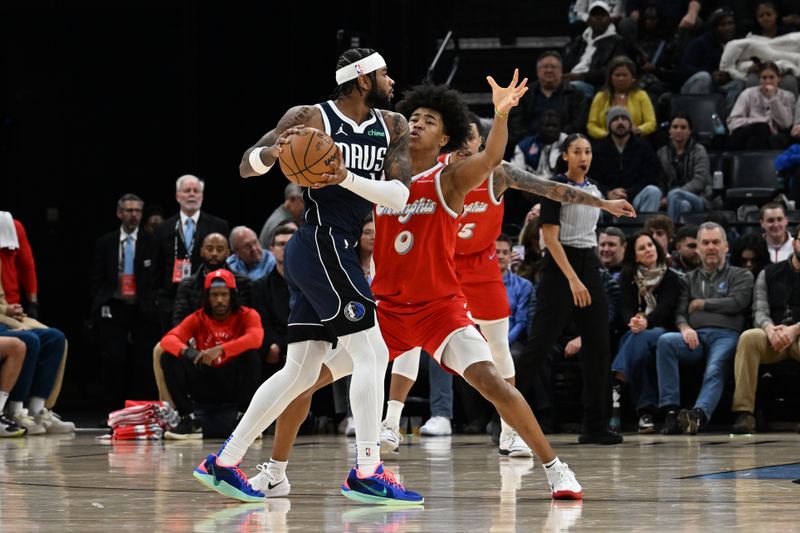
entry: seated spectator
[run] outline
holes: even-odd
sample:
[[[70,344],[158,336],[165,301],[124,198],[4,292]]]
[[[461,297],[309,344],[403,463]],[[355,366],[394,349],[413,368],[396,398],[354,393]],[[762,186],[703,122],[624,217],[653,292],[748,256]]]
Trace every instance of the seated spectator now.
[[[648,218],[643,227],[643,231],[650,233],[655,241],[667,255],[665,260],[669,266],[669,260],[670,244],[675,235],[675,227],[672,219],[665,215],[660,214],[652,217]]]
[[[793,240],[787,229],[788,223],[784,205],[779,202],[770,202],[761,207],[760,212],[760,224],[763,231],[762,236],[767,249],[769,262],[776,263],[787,259],[794,253]]]
[[[800,293],[797,289],[800,284],[800,232],[796,232],[793,242],[794,252],[788,259],[768,266],[758,274],[753,295],[753,306],[754,328],[743,332],[739,340],[734,362],[734,372],[736,383],[732,407],[737,416],[731,431],[736,434],[747,434],[756,432],[756,423],[754,415],[755,397],[759,374],[758,369],[760,364],[773,364],[791,357],[800,362]]]
[[[10,392],[18,379],[24,360],[26,352],[26,345],[22,340],[10,337],[0,337],[0,438],[20,437],[26,434],[26,429],[20,426],[4,414],[6,404],[10,396]]]
[[[756,25],[753,29],[747,36],[748,38],[756,36],[765,39],[771,39],[788,33],[792,30],[780,21],[779,10],[775,2],[771,0],[759,0],[755,6],[755,15]],[[790,92],[796,96],[798,93],[798,84],[797,77],[790,72],[786,72],[780,79],[779,87]],[[760,84],[760,80],[758,75],[761,62],[754,61],[747,71],[746,82],[746,87],[752,87]]]
[[[297,225],[301,224],[305,205],[303,195],[302,189],[298,184],[290,183],[284,188],[284,202],[273,211],[265,222],[259,235],[259,240],[263,248],[269,248],[271,241],[271,234],[278,226],[283,224],[287,220],[293,220]]]
[[[756,234],[745,234],[738,238],[734,244],[730,259],[731,265],[743,268],[751,272],[754,278],[760,273],[763,268],[770,264],[766,248],[764,239],[760,236]],[[788,244],[792,244],[791,238]]]
[[[762,64],[759,70],[760,86],[746,89],[740,94],[727,120],[730,133],[728,148],[734,150],[784,149],[788,146],[796,100],[794,94],[778,87],[780,72],[776,64],[770,61]]]
[[[658,150],[657,155],[665,174],[664,189],[667,193],[666,202],[667,213],[672,220],[678,221],[683,213],[703,211],[709,209],[712,192],[712,186],[708,153],[703,145],[695,141],[692,136],[692,123],[688,115],[682,112],[675,112],[669,122],[669,143]]]
[[[656,0],[662,10],[661,14],[665,20],[664,26],[673,32],[677,30],[680,33],[694,30],[698,25],[700,21],[698,16],[701,9],[701,2],[698,0]],[[646,2],[639,0],[627,0],[626,5],[632,19],[637,19],[641,18],[642,12],[647,6]]]
[[[595,96],[591,105],[587,126],[587,131],[592,138],[597,140],[605,138],[609,132],[606,117],[609,109],[613,107],[623,107],[627,109],[630,115],[632,124],[632,134],[644,137],[656,131],[656,121],[655,112],[648,93],[637,87],[636,68],[632,60],[624,56],[617,56],[608,65],[605,85]]]
[[[625,254],[626,244],[626,235],[618,228],[613,226],[602,229],[598,235],[598,254],[601,264],[611,275],[618,282],[622,269],[622,262]]]
[[[567,78],[573,87],[583,92],[587,99],[591,99],[605,79],[606,66],[612,58],[622,55],[627,55],[628,50],[624,38],[617,34],[616,29],[610,18],[610,9],[607,3],[601,0],[593,0],[589,6],[588,28],[568,46],[563,67],[568,71]]]
[[[681,76],[684,81],[681,90],[681,94],[691,94],[706,95],[719,92],[725,95],[725,108],[726,114],[732,109],[737,98],[744,88],[745,82],[741,80],[734,79],[726,72],[719,70],[720,61],[725,44],[734,38],[736,29],[733,13],[725,9],[718,9],[709,16],[708,30],[688,43],[681,58],[679,69]]]
[[[687,274],[693,271],[700,266],[701,262],[700,257],[697,251],[697,242],[696,238],[698,229],[697,225],[689,224],[685,224],[677,231],[674,243],[674,252],[672,255],[671,268],[680,274]]]
[[[166,384],[181,418],[179,425],[164,434],[166,439],[202,439],[202,429],[195,417],[192,403],[222,403],[235,400],[240,414],[244,413],[261,382],[261,377],[257,350],[261,345],[264,334],[257,311],[239,304],[233,273],[223,268],[207,274],[204,283],[204,306],[190,315],[162,338],[161,343],[164,350],[160,360]],[[194,339],[194,346],[188,344]]]
[[[657,212],[663,195],[658,185],[663,182],[663,171],[651,144],[632,134],[632,123],[630,114],[626,107],[613,107],[608,111],[606,122],[610,135],[594,145],[594,154],[590,171],[591,177],[598,183],[598,187],[608,199],[627,199],[638,212]]]
[[[288,286],[284,278],[284,251],[286,245],[297,230],[287,225],[274,229],[270,251],[276,259],[276,267],[270,274],[253,283],[253,307],[259,313],[264,331],[264,344],[262,348],[262,359],[270,367],[264,370],[270,370],[269,375],[275,372],[286,358],[290,293]]]
[[[658,102],[658,98],[677,82],[678,77],[677,66],[678,52],[682,36],[681,32],[676,36],[674,27],[670,27],[668,18],[664,16],[662,3],[653,0],[649,0],[642,8],[638,21],[638,33],[633,42],[634,55],[638,68],[638,86],[649,94],[654,105]]]
[[[208,273],[220,269],[228,269],[226,261],[230,253],[227,240],[221,233],[211,233],[204,238],[201,246],[200,255],[202,262],[196,273],[181,281],[176,293],[173,312],[173,327],[178,325],[187,317],[203,306],[204,288],[205,279]],[[251,302],[251,280],[245,276],[234,273],[237,286],[237,298],[241,304],[249,306]]]
[[[696,434],[708,421],[716,408],[722,393],[729,361],[733,357],[738,337],[743,328],[752,297],[753,277],[747,270],[725,264],[728,246],[724,229],[716,223],[706,222],[699,227],[697,238],[702,267],[687,274],[682,281],[675,323],[679,332],[663,334],[658,341],[656,353],[659,393],[659,407],[667,413],[662,434]],[[679,366],[680,362],[695,363],[706,360],[702,387],[692,409],[681,409]]]
[[[245,226],[237,226],[230,233],[230,246],[233,253],[227,258],[226,262],[230,270],[239,274],[247,276],[254,281],[269,274],[275,267],[275,259],[269,252],[265,252],[255,232]]]
[[[544,51],[538,58],[536,64],[537,81],[530,85],[530,90],[523,96],[517,109],[509,118],[509,145],[514,146],[525,137],[541,133],[541,118],[546,111],[555,111],[560,119],[561,129],[568,134],[582,131],[585,127],[589,101],[582,92],[569,84],[563,77],[562,58],[558,51]]]
[[[642,433],[655,433],[655,426],[653,420],[658,402],[658,385],[656,371],[656,346],[661,335],[674,329],[674,319],[680,291],[680,277],[667,267],[665,251],[650,233],[643,231],[635,234],[630,240],[631,245],[626,248],[620,285],[620,318],[627,330],[621,340],[618,352],[612,364],[617,387],[626,382],[630,384],[632,400],[639,416],[638,431]]]
[[[526,340],[528,326],[531,320],[530,307],[530,302],[533,286],[529,280],[511,272],[509,268],[511,257],[512,240],[506,235],[502,233],[496,240],[496,252],[508,298],[510,308],[508,342],[512,347],[519,342]]]
[[[561,131],[561,122],[558,113],[553,110],[547,110],[542,114],[541,123],[541,132],[524,138],[516,145],[511,163],[542,178],[549,179],[556,173],[555,169],[561,154],[561,145],[568,135]]]

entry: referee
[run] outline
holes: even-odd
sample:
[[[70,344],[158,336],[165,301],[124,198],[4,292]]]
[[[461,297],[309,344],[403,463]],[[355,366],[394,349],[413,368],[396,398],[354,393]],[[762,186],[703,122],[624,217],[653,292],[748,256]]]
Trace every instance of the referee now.
[[[583,425],[578,443],[616,444],[622,442],[622,436],[608,430],[611,397],[609,335],[607,299],[599,271],[600,265],[596,251],[597,239],[595,232],[600,208],[576,204],[563,204],[542,198],[540,218],[545,251],[540,268],[540,277],[536,294],[537,305],[530,338],[525,351],[519,358],[518,385],[520,376],[528,387],[565,328],[574,319],[582,340],[581,360],[583,383]],[[562,145],[562,159],[553,180],[572,186],[599,197],[602,193],[585,177],[593,159],[591,145],[585,135],[574,133],[567,137]]]

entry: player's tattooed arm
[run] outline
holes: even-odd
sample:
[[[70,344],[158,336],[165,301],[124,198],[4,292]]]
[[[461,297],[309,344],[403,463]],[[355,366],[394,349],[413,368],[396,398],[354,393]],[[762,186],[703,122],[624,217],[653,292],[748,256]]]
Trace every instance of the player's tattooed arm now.
[[[406,119],[402,114],[391,112],[387,112],[384,116],[386,120],[387,126],[390,131],[390,143],[387,149],[384,165],[384,173],[387,181],[396,179],[409,188],[412,175],[410,154],[409,149],[408,124]]]
[[[517,167],[505,161],[494,170],[493,177],[493,191],[495,198],[499,198],[508,188],[512,188],[529,192],[562,203],[569,203],[582,204],[601,208],[617,216],[635,216],[635,212],[627,201],[609,200],[598,198],[577,188],[561,183],[545,179]]]
[[[266,134],[253,146],[249,148],[244,152],[239,168],[242,177],[250,177],[260,175],[260,173],[255,171],[250,163],[249,158],[252,151],[258,148],[267,148],[259,153],[260,157],[263,164],[268,167],[274,164],[277,160],[279,153],[277,149],[280,140],[294,128],[301,126],[319,127],[319,110],[313,106],[307,105],[301,105],[290,108],[280,120],[275,128]]]

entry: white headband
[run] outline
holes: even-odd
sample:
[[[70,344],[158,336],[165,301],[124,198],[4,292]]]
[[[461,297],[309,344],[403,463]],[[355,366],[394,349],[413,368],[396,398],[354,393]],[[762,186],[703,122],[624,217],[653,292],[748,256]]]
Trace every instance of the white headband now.
[[[336,80],[338,85],[354,79],[361,75],[370,73],[386,66],[385,60],[376,52],[356,62],[341,68],[336,71]]]

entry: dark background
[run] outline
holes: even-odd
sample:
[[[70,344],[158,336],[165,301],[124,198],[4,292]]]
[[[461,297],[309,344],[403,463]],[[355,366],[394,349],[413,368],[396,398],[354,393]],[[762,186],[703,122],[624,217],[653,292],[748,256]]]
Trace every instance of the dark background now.
[[[37,263],[42,321],[67,333],[71,348],[60,407],[77,408],[90,401],[91,382],[97,377],[96,350],[85,327],[90,300],[89,281],[95,239],[118,227],[114,204],[123,193],[133,192],[145,199],[145,210],[160,205],[166,217],[177,211],[173,185],[179,175],[191,172],[207,182],[203,210],[257,230],[281,200],[285,181],[276,168],[267,177],[245,180],[237,176],[241,153],[274,125],[288,106],[324,100],[334,87],[335,62],[341,50],[351,47],[349,36],[359,36],[361,45],[380,50],[399,89],[421,82],[435,52],[436,43],[450,28],[463,36],[565,35],[566,2],[469,2],[392,1],[335,2],[321,9],[319,2],[274,2],[210,4],[190,2],[118,2],[111,6],[90,2],[4,2],[0,8],[0,38],[2,42],[2,97],[0,101],[0,209],[9,211],[26,226]],[[507,72],[492,72],[491,67],[482,73],[508,78]],[[526,74],[533,76],[533,58]]]

